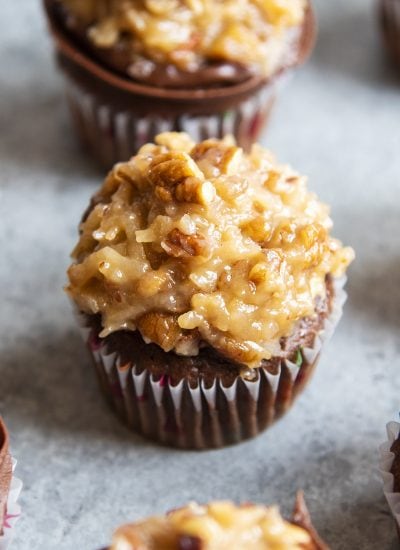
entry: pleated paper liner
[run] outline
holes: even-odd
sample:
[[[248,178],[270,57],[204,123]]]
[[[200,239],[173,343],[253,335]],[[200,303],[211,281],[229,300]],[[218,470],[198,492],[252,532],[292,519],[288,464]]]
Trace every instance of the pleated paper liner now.
[[[18,503],[18,499],[23,485],[21,480],[14,476],[13,475],[11,482],[10,490],[8,496],[6,510],[3,527],[3,535],[0,536],[0,550],[6,550],[9,546],[15,534],[15,526],[21,514],[21,509]],[[12,459],[13,473],[17,464],[16,460]]]
[[[196,449],[217,448],[236,443],[257,435],[285,413],[308,381],[315,367],[323,346],[330,338],[341,316],[346,294],[343,289],[345,278],[334,281],[334,295],[331,314],[325,319],[323,328],[315,337],[312,346],[299,350],[296,362],[281,360],[277,374],[272,374],[265,368],[257,369],[255,379],[250,381],[237,377],[232,385],[225,387],[218,377],[208,386],[200,377],[195,387],[183,378],[174,386],[166,375],[156,378],[146,370],[142,370],[135,364],[124,362],[118,353],[109,351],[93,329],[88,326],[88,317],[78,313],[78,319],[84,340],[91,354],[102,390],[117,413],[132,430],[163,444],[181,448]]]
[[[222,138],[228,134],[235,136],[237,143],[247,151],[257,139],[261,130],[266,124],[274,102],[279,79],[270,82],[257,91],[248,99],[234,107],[218,113],[200,114],[190,114],[158,113],[156,103],[151,113],[147,114],[133,109],[125,110],[111,103],[107,103],[97,94],[93,94],[69,73],[64,71],[67,98],[75,129],[83,145],[104,168],[109,169],[115,162],[128,160],[144,143],[152,142],[157,134],[167,131],[187,132],[196,141],[202,141],[209,138]]]
[[[78,47],[59,22],[54,11],[54,0],[44,0],[44,5],[51,33],[54,40],[58,62],[65,78],[68,101],[78,135],[87,148],[102,166],[108,169],[116,162],[127,160],[145,143],[153,140],[155,135],[164,131],[186,131],[196,140],[223,137],[227,134],[233,134],[239,145],[247,149],[256,141],[260,132],[267,120],[272,107],[278,83],[291,68],[305,61],[312,49],[315,41],[316,25],[311,3],[307,11],[300,38],[291,60],[269,79],[256,76],[238,84],[210,89],[169,89],[141,84],[117,74],[93,59]]]
[[[394,458],[394,453],[390,450],[393,444],[398,438],[400,431],[400,423],[394,422],[387,423],[387,441],[380,446],[380,462],[379,464],[384,486],[384,493],[391,512],[395,520],[398,533],[400,538],[400,492],[394,492],[394,477],[391,471]]]

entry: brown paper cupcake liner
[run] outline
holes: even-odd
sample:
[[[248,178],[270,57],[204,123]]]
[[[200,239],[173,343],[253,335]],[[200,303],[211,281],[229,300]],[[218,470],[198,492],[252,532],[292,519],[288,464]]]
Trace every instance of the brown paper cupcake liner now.
[[[118,161],[127,160],[144,144],[152,141],[157,134],[168,131],[186,132],[196,141],[202,141],[209,138],[221,138],[229,134],[234,135],[239,145],[246,149],[250,148],[252,143],[256,141],[268,118],[274,102],[279,81],[277,79],[266,84],[249,98],[233,108],[213,114],[158,114],[156,104],[153,112],[148,114],[137,111],[119,109],[112,103],[105,102],[97,95],[87,90],[67,72],[64,71],[67,98],[75,128],[82,143],[104,167],[109,168]]]
[[[380,0],[379,13],[381,26],[386,46],[389,52],[400,67],[400,0]]]
[[[383,481],[383,487],[385,496],[394,519],[395,519],[397,530],[400,538],[400,492],[394,492],[394,477],[391,471],[394,458],[394,453],[390,451],[393,444],[399,436],[400,430],[400,423],[394,422],[389,422],[387,425],[387,441],[380,446],[380,459],[379,466]]]
[[[68,101],[78,136],[94,156],[104,167],[109,168],[116,162],[129,159],[143,143],[153,141],[155,134],[165,131],[186,131],[196,140],[221,137],[232,133],[241,147],[248,149],[257,138],[268,117],[273,104],[277,86],[281,79],[291,68],[304,62],[314,45],[316,29],[315,17],[310,3],[295,52],[289,62],[270,79],[254,76],[241,83],[223,87],[204,89],[169,89],[141,84],[117,74],[96,61],[75,45],[74,40],[64,29],[54,10],[54,0],[44,0],[44,6],[55,45],[58,63],[65,77]]]
[[[88,317],[78,313],[78,318],[84,340],[91,354],[103,392],[117,413],[132,430],[161,443],[181,448],[196,449],[217,448],[236,443],[257,435],[286,412],[299,392],[304,388],[315,367],[323,345],[329,340],[341,316],[346,294],[343,289],[345,278],[334,281],[334,296],[331,313],[325,320],[323,328],[316,336],[311,347],[301,348],[298,361],[294,362],[285,359],[281,361],[277,374],[272,374],[265,368],[257,369],[256,378],[250,381],[239,377],[229,386],[224,386],[221,380],[215,378],[211,386],[205,384],[201,377],[194,387],[184,378],[174,386],[167,376],[156,378],[146,370],[140,370],[137,365],[124,362],[117,352],[110,353],[93,328],[88,326]]]

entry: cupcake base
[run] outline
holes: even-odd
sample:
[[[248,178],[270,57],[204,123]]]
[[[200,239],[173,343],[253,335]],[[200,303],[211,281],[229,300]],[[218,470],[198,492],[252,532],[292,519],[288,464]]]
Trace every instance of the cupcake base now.
[[[323,345],[330,337],[341,315],[346,296],[343,290],[344,279],[335,281],[331,313],[324,321],[323,329],[316,335],[311,345],[300,350],[296,363],[282,358],[275,375],[264,368],[257,369],[255,379],[250,381],[238,376],[228,384],[215,377],[211,382],[202,378],[196,383],[185,378],[173,383],[168,376],[155,376],[147,370],[123,359],[122,355],[108,349],[107,345],[98,338],[98,331],[92,328],[86,315],[78,315],[83,336],[93,360],[101,387],[108,401],[121,418],[132,430],[160,443],[186,449],[220,448],[256,436],[286,412],[310,378],[316,365]]]
[[[186,131],[197,141],[232,134],[243,149],[249,149],[255,141],[267,120],[274,101],[277,84],[288,69],[302,63],[310,53],[314,44],[316,27],[313,9],[309,4],[295,51],[286,65],[281,67],[273,77],[266,79],[255,75],[240,83],[213,88],[175,89],[144,85],[122,76],[104,66],[83,49],[76,46],[73,37],[67,33],[54,8],[54,0],[43,0],[51,32],[55,42],[58,63],[65,78],[69,105],[79,138],[102,166],[108,169],[116,162],[129,159],[143,144],[153,140],[155,135],[164,131]]]
[[[211,138],[222,138],[228,134],[234,135],[238,145],[248,150],[256,140],[268,119],[274,103],[278,84],[278,80],[271,81],[260,88],[246,100],[233,107],[217,113],[180,114],[164,108],[166,112],[159,112],[155,103],[152,112],[147,114],[130,108],[126,109],[114,102],[105,101],[98,93],[94,93],[68,69],[69,65],[65,58],[59,57],[60,66],[64,68],[65,83],[67,99],[76,133],[82,144],[103,167],[108,169],[117,162],[127,160],[144,144],[152,141],[157,134],[168,131],[187,132],[196,142]]]

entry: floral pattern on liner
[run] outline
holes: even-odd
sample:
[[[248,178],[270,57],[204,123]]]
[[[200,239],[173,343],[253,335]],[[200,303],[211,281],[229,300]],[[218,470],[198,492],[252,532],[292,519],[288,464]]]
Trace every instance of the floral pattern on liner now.
[[[180,114],[163,115],[151,114],[141,113],[132,103],[132,110],[119,110],[87,91],[68,75],[66,79],[67,98],[77,133],[84,145],[107,169],[117,162],[128,160],[142,145],[153,141],[155,135],[168,131],[187,132],[196,142],[211,138],[222,138],[229,134],[234,135],[239,146],[247,150],[257,139],[270,113],[281,79],[286,80],[285,76],[269,82],[247,100],[224,112],[202,115]]]
[[[146,371],[139,372],[134,364],[123,364],[116,353],[108,353],[106,347],[86,324],[86,317],[78,313],[78,320],[83,338],[93,359],[101,386],[107,398],[120,417],[136,432],[164,444],[184,448],[201,449],[216,448],[235,443],[255,436],[284,414],[310,377],[318,360],[323,345],[328,342],[342,314],[342,309],[347,297],[343,287],[346,281],[344,277],[334,282],[334,297],[331,315],[325,320],[323,330],[316,336],[312,347],[301,349],[301,357],[295,362],[282,360],[279,373],[273,375],[264,368],[257,369],[257,377],[251,381],[239,377],[230,387],[224,387],[217,378],[211,387],[206,387],[202,380],[196,387],[192,387],[183,379],[174,387],[166,376],[156,380]]]
[[[390,508],[392,514],[396,521],[398,530],[400,530],[400,493],[396,493],[393,491],[394,485],[394,477],[391,471],[394,455],[390,450],[394,442],[398,438],[400,431],[400,423],[394,422],[394,421],[387,424],[387,432],[388,440],[380,446],[380,461],[379,465],[383,480],[384,488],[384,493]]]
[[[0,550],[6,550],[13,538],[15,525],[21,514],[21,509],[17,501],[23,485],[20,479],[13,477],[11,483],[11,485],[7,502],[7,507],[3,527],[3,534],[0,538]],[[13,472],[15,469],[17,462],[13,458]]]

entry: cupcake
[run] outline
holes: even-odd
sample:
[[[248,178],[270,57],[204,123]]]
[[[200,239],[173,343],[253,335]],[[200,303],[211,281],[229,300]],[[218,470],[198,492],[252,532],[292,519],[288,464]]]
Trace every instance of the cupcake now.
[[[9,442],[8,433],[2,420],[0,417],[0,542],[2,537],[4,534],[4,528],[7,509],[7,502],[11,484],[12,474],[12,462],[9,450]]]
[[[312,526],[302,495],[298,495],[293,520],[288,522],[281,516],[277,507],[269,507],[247,503],[239,506],[227,501],[216,501],[204,506],[193,503],[170,512],[164,516],[154,516],[147,519],[120,527],[114,534],[110,550],[148,550],[152,549],[187,550],[220,550],[236,548],[234,550],[258,550],[276,548],[283,550],[327,550],[327,546],[321,540]]]
[[[284,72],[304,61],[314,43],[315,23],[309,0],[195,0],[169,0],[162,2],[151,0],[43,0],[55,43],[58,61],[65,78],[69,102],[75,124],[82,141],[104,167],[110,168],[117,161],[126,160],[157,133],[165,131],[186,131],[196,140],[234,134],[239,144],[247,149],[254,142],[268,115],[274,99],[276,84]]]
[[[397,530],[400,537],[400,424],[396,422],[390,422],[387,426],[387,430],[388,440],[380,447],[380,467],[384,483],[384,492],[392,514],[396,523]]]
[[[229,138],[194,143],[186,133],[164,133],[156,136],[156,144],[147,144],[128,162],[115,165],[91,203],[80,226],[80,239],[72,254],[74,262],[68,270],[69,284],[66,290],[77,307],[79,319],[103,388],[111,403],[132,429],[160,442],[187,448],[219,447],[256,435],[287,410],[312,373],[324,341],[329,337],[340,315],[344,299],[342,288],[345,270],[354,253],[329,235],[331,224],[327,207],[306,189],[306,181],[289,167],[277,165],[271,154],[256,144],[248,155]]]
[[[379,9],[379,13],[382,31],[386,46],[392,57],[399,66],[400,64],[400,0],[380,0]]]
[[[17,461],[12,459],[9,449],[9,438],[7,430],[0,416],[0,550],[6,550],[13,537],[14,531],[14,526],[20,515],[21,510],[17,502],[18,497],[22,487],[21,481],[13,476],[13,471]]]

